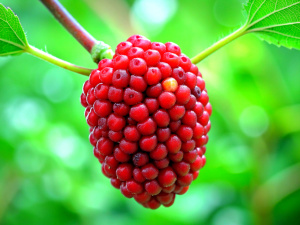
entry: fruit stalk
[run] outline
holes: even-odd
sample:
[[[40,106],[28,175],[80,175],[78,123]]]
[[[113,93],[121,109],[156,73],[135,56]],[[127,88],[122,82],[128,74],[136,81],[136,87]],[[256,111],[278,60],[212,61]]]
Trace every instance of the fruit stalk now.
[[[63,68],[83,75],[89,76],[92,70],[78,66],[75,65],[60,59],[47,53],[40,50],[30,45],[28,45],[24,50],[28,53],[46,61]]]
[[[210,47],[200,53],[191,59],[192,63],[197,64],[208,56],[215,52],[217,50],[234,40],[239,37],[245,34],[247,30],[247,26],[245,24],[244,26],[217,42]]]
[[[87,51],[91,53],[93,47],[97,42],[97,40],[88,33],[71,15],[61,4],[58,0],[40,0],[49,10],[54,16],[76,39]]]

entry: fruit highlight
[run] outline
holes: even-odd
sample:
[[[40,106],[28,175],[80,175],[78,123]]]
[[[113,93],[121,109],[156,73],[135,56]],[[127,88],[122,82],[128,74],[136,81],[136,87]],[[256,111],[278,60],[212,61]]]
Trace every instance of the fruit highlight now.
[[[90,141],[94,148],[94,154],[101,164],[103,174],[110,179],[113,186],[119,189],[125,197],[134,199],[145,207],[155,209],[162,205],[169,208],[174,202],[175,196],[186,193],[192,181],[198,177],[199,171],[206,163],[205,153],[208,140],[208,133],[211,127],[210,116],[212,111],[204,81],[196,65],[192,64],[190,59],[182,53],[179,46],[171,42],[165,44],[151,41],[140,35],[133,35],[126,41],[119,44],[116,49],[113,59],[104,59],[99,62],[98,68],[92,71],[88,80],[83,84],[83,92],[80,99],[82,104],[85,108],[85,116],[90,129]]]

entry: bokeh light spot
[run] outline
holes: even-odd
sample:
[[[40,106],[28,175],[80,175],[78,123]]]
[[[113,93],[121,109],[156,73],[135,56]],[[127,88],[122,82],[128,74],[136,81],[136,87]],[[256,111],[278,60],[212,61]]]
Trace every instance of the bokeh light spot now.
[[[16,150],[15,160],[22,171],[30,173],[31,172],[39,172],[42,168],[44,165],[45,159],[38,151],[35,146],[28,142],[25,142],[20,144]]]
[[[228,207],[224,208],[219,211],[216,214],[213,219],[213,225],[235,225],[248,224],[247,221],[246,216],[244,211],[236,207]]]
[[[82,141],[78,135],[74,132],[73,132],[71,128],[65,125],[58,125],[56,124],[49,132],[46,137],[47,145],[51,151],[56,156],[61,159],[64,164],[72,168],[77,168],[81,166],[87,159],[89,152],[92,156],[92,151],[90,151],[90,146],[87,145],[86,142]]]
[[[56,170],[55,171],[51,171],[42,177],[44,189],[46,193],[51,199],[60,200],[67,198],[71,191],[72,185],[71,186],[71,181],[69,175],[65,172],[56,168]]]
[[[164,25],[175,13],[177,9],[177,0],[136,0],[132,8],[133,14],[133,15],[141,21],[146,27],[152,31],[156,31],[161,29]]]
[[[28,98],[16,98],[6,107],[5,114],[6,120],[15,130],[26,133],[29,132],[36,132],[41,130],[44,126],[46,122],[45,107],[46,109],[44,102],[38,101],[34,99]]]
[[[73,86],[73,81],[71,77],[69,76],[67,72],[55,68],[47,72],[44,77],[42,83],[42,89],[47,98],[53,102],[61,102],[67,99],[70,95],[72,91],[74,84]]]
[[[240,116],[240,118],[239,123],[242,130],[245,134],[251,137],[257,137],[261,135],[267,130],[269,123],[269,119],[267,114],[264,109],[258,106],[250,106],[244,110]]]

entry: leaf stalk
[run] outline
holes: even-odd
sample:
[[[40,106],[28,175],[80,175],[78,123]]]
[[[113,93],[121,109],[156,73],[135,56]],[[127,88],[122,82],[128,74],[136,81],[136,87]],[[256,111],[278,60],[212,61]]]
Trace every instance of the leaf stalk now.
[[[247,30],[247,25],[244,25],[239,29],[227,36],[217,42],[210,47],[200,53],[191,59],[192,63],[196,64],[200,62],[208,56],[215,52],[217,50],[234,40],[241,36],[245,34]]]
[[[40,50],[30,45],[29,45],[24,48],[24,49],[26,52],[32,55],[44,60],[60,67],[77,73],[87,76],[91,73],[92,69],[89,69],[72,64],[66,61],[60,59],[47,53]]]

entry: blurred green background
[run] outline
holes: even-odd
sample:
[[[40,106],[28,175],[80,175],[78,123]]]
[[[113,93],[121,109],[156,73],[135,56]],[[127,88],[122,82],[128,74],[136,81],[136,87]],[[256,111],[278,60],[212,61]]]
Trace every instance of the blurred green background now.
[[[101,172],[100,165],[93,155],[93,151],[88,139],[88,126],[83,115],[84,109],[79,102],[82,85],[87,78],[51,65],[43,61],[26,54],[16,57],[0,58],[0,224],[71,224],[97,225],[102,224],[122,225],[149,224],[249,225],[254,224],[299,224],[300,207],[300,51],[279,48],[261,41],[254,35],[246,35],[213,54],[198,65],[205,79],[213,110],[210,140],[207,146],[207,164],[185,195],[177,197],[174,206],[151,211],[137,204],[134,200],[123,197],[119,190],[113,188]],[[87,30],[98,39],[110,44],[113,48],[130,35],[138,33],[145,35],[152,41],[166,42],[171,41],[180,45],[183,52],[191,57],[240,26],[245,20],[241,0],[83,0],[73,1],[61,0],[62,3]],[[2,0],[3,5],[10,7],[18,15],[27,35],[29,43],[54,55],[75,64],[91,68],[95,67],[89,55],[59,24],[39,1]]]

